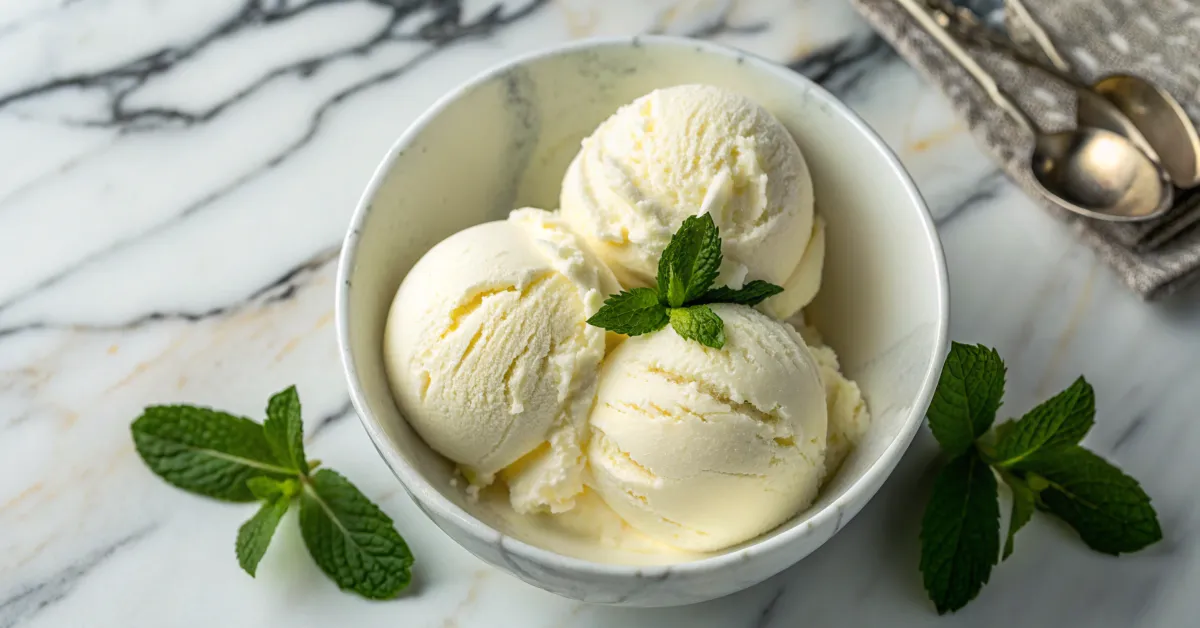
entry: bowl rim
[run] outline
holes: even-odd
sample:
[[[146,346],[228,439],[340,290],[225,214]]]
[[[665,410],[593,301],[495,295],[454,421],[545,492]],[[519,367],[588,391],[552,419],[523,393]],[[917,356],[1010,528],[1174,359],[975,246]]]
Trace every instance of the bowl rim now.
[[[496,545],[503,553],[583,574],[611,577],[647,578],[670,573],[673,577],[693,573],[710,572],[748,559],[752,555],[775,551],[793,543],[833,520],[835,527],[830,539],[854,516],[842,515],[850,505],[868,503],[893,471],[924,420],[924,410],[929,405],[947,352],[949,319],[949,283],[943,247],[926,202],[896,154],[871,127],[849,107],[816,82],[767,58],[716,43],[665,34],[588,38],[550,46],[512,57],[473,76],[434,101],[393,143],[373,173],[356,206],[340,250],[335,289],[335,323],[339,351],[353,406],[374,446],[423,512],[427,507],[482,542]],[[447,499],[391,446],[377,419],[370,410],[351,354],[348,322],[350,275],[356,262],[360,232],[380,187],[403,150],[438,116],[465,93],[510,70],[535,61],[589,49],[634,46],[645,44],[682,48],[744,60],[782,80],[806,89],[812,96],[844,117],[880,152],[905,189],[909,203],[916,208],[934,259],[938,318],[930,365],[923,376],[918,395],[903,426],[877,460],[847,487],[844,493],[817,513],[807,523],[749,543],[733,551],[690,561],[658,565],[643,565],[604,563],[569,556],[533,545],[502,533]]]

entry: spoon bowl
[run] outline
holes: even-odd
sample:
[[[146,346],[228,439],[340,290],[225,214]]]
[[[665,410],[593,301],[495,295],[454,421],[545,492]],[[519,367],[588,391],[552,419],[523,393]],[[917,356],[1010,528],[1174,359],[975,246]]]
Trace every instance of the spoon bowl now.
[[[1131,135],[1105,125],[1101,126],[1133,138],[1140,146],[1149,145],[1148,155],[1158,161],[1176,186],[1187,190],[1200,184],[1200,138],[1195,125],[1178,101],[1168,92],[1139,76],[1117,74],[1108,76],[1086,87],[1112,104],[1139,131],[1139,135]],[[1077,83],[1071,62],[1058,49],[1049,35],[1022,0],[1006,0],[1004,6],[1011,33],[1024,33],[1023,42],[1036,48],[1049,63],[1052,71]],[[1081,99],[1079,114],[1080,125],[1095,126],[1098,120],[1110,120],[1108,112],[1087,109]]]
[[[1076,99],[1076,122],[1078,126],[1107,130],[1129,139],[1135,146],[1170,174],[1170,169],[1141,130],[1125,113],[1119,106],[1087,86],[1079,85],[1075,87]]]
[[[1138,129],[1161,159],[1162,166],[1176,185],[1186,189],[1200,184],[1200,138],[1194,125],[1177,100],[1162,89],[1137,76],[1127,75],[1111,75],[1093,84],[1094,91],[1110,102]]]
[[[1123,129],[1115,115],[1106,118],[1118,132],[1086,125],[1064,132],[1046,133],[972,56],[947,28],[963,21],[954,19],[954,15],[938,8],[929,9],[917,0],[897,0],[898,4],[936,41],[944,48],[1002,111],[1016,124],[1034,138],[1034,150],[1028,164],[1044,198],[1062,209],[1095,219],[1122,222],[1146,220],[1164,213],[1170,206],[1175,194],[1164,169],[1130,138],[1119,134]]]
[[[1065,209],[1088,216],[1118,221],[1144,220],[1161,214],[1169,208],[1173,200],[1173,189],[1163,170],[1127,138],[1105,129],[1078,126],[1075,130],[1037,135],[1031,162],[1033,175],[1049,198]]]

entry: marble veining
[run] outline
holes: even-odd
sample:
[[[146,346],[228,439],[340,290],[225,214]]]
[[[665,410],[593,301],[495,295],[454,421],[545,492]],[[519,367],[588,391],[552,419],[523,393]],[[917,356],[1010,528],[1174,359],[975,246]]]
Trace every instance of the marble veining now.
[[[531,0],[507,2],[435,0],[13,0],[0,4],[0,344],[0,626],[491,626],[776,627],[802,625],[1193,626],[1200,584],[1199,425],[1200,290],[1151,306],[1129,294],[1090,251],[1020,194],[982,153],[946,104],[841,2],[826,0]],[[352,208],[377,161],[403,129],[446,90],[505,58],[576,37],[660,31],[709,38],[780,61],[822,83],[871,122],[913,173],[937,220],[950,267],[953,339],[995,345],[1010,364],[1005,409],[1017,414],[1084,373],[1097,388],[1098,423],[1085,442],[1139,477],[1159,511],[1167,539],[1141,554],[1116,560],[1089,552],[1055,521],[1036,517],[976,602],[954,617],[936,617],[917,575],[917,527],[936,449],[924,429],[877,497],[823,548],[779,576],[718,601],[674,609],[622,609],[565,601],[498,572],[457,546],[422,514],[379,459],[351,409],[339,366],[332,325],[334,259]],[[238,570],[232,547],[236,529],[253,508],[213,503],[174,490],[147,473],[133,451],[127,425],[146,404],[189,400],[259,417],[269,394],[295,382],[302,394],[310,452],[350,477],[394,518],[418,556],[412,592],[394,602],[370,603],[339,593],[310,562],[293,523],[283,525],[254,580]]]

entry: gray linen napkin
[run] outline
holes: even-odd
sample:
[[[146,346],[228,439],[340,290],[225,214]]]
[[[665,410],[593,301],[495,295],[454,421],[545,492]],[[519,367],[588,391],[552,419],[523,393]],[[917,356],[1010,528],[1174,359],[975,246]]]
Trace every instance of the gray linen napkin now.
[[[1193,120],[1200,119],[1200,5],[1193,0],[1057,0],[1053,2],[1027,1],[1026,5],[1086,83],[1116,71],[1139,75],[1166,89],[1182,102]],[[1110,223],[1082,218],[1043,202],[1046,209],[1071,226],[1084,242],[1096,250],[1136,293],[1147,299],[1165,297],[1200,277],[1200,192],[1179,193],[1175,206],[1167,215],[1155,220],[1130,224]],[[1034,196],[1035,184],[1024,161],[1032,148],[1032,139],[1005,116],[957,63],[893,0],[850,0],[851,4],[914,66],[941,89],[1012,180]],[[1008,92],[1016,96],[1033,118],[1050,131],[1070,127],[1074,120],[1074,98],[1068,89],[995,53],[977,52],[975,56]],[[988,9],[1002,9],[1002,0],[956,0],[995,22],[995,14]]]

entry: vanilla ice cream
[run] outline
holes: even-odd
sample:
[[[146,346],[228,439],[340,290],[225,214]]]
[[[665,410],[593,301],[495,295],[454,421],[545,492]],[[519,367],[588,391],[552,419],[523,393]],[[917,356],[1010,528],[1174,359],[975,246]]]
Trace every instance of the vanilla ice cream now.
[[[543,513],[519,514],[512,509],[503,490],[485,491],[476,503],[481,518],[498,529],[502,534],[526,541],[561,554],[599,563],[644,565],[662,565],[705,558],[705,553],[687,551],[660,543],[632,527],[612,510],[593,489],[586,487],[575,499],[576,506],[568,511],[555,514]]]
[[[870,426],[871,418],[859,386],[841,372],[840,361],[835,351],[825,344],[819,332],[811,326],[805,326],[801,320],[796,327],[809,347],[820,368],[821,377],[824,384],[828,418],[828,426],[824,481],[833,476],[850,453],[861,441]]]
[[[811,350],[820,367],[821,375],[825,388],[828,419],[827,445],[825,455],[825,470],[823,476],[826,480],[836,473],[846,458],[862,439],[870,425],[870,416],[857,383],[845,377],[840,370],[837,355],[831,348],[824,346],[812,346]]]
[[[788,130],[765,109],[737,93],[705,85],[685,85],[655,91],[621,108],[584,141],[564,178],[560,201],[563,215],[608,265],[625,287],[653,285],[660,255],[685,217],[710,212],[721,233],[725,262],[718,284],[739,288],[747,280],[762,279],[785,287],[784,293],[765,302],[763,310],[782,320],[809,303],[819,288],[824,253],[823,224],[814,219],[813,184],[804,158]]]
[[[794,328],[744,306],[721,304],[711,306],[724,322],[726,345],[719,351],[682,338],[671,327],[626,340],[609,355],[601,371],[595,406],[590,419],[593,434],[587,451],[595,490],[627,523],[653,539],[684,550],[713,551],[741,543],[780,525],[813,502],[824,472],[827,422],[826,398],[818,364]]]
[[[605,352],[605,331],[585,322],[618,287],[609,270],[598,262],[554,214],[532,208],[514,211],[508,220],[486,223],[462,231],[437,244],[409,272],[397,292],[386,325],[384,354],[389,380],[401,413],[431,448],[460,465],[475,486],[490,484],[498,473],[508,485],[512,506],[517,512],[568,511],[583,488],[587,416],[593,402],[598,368]]]

